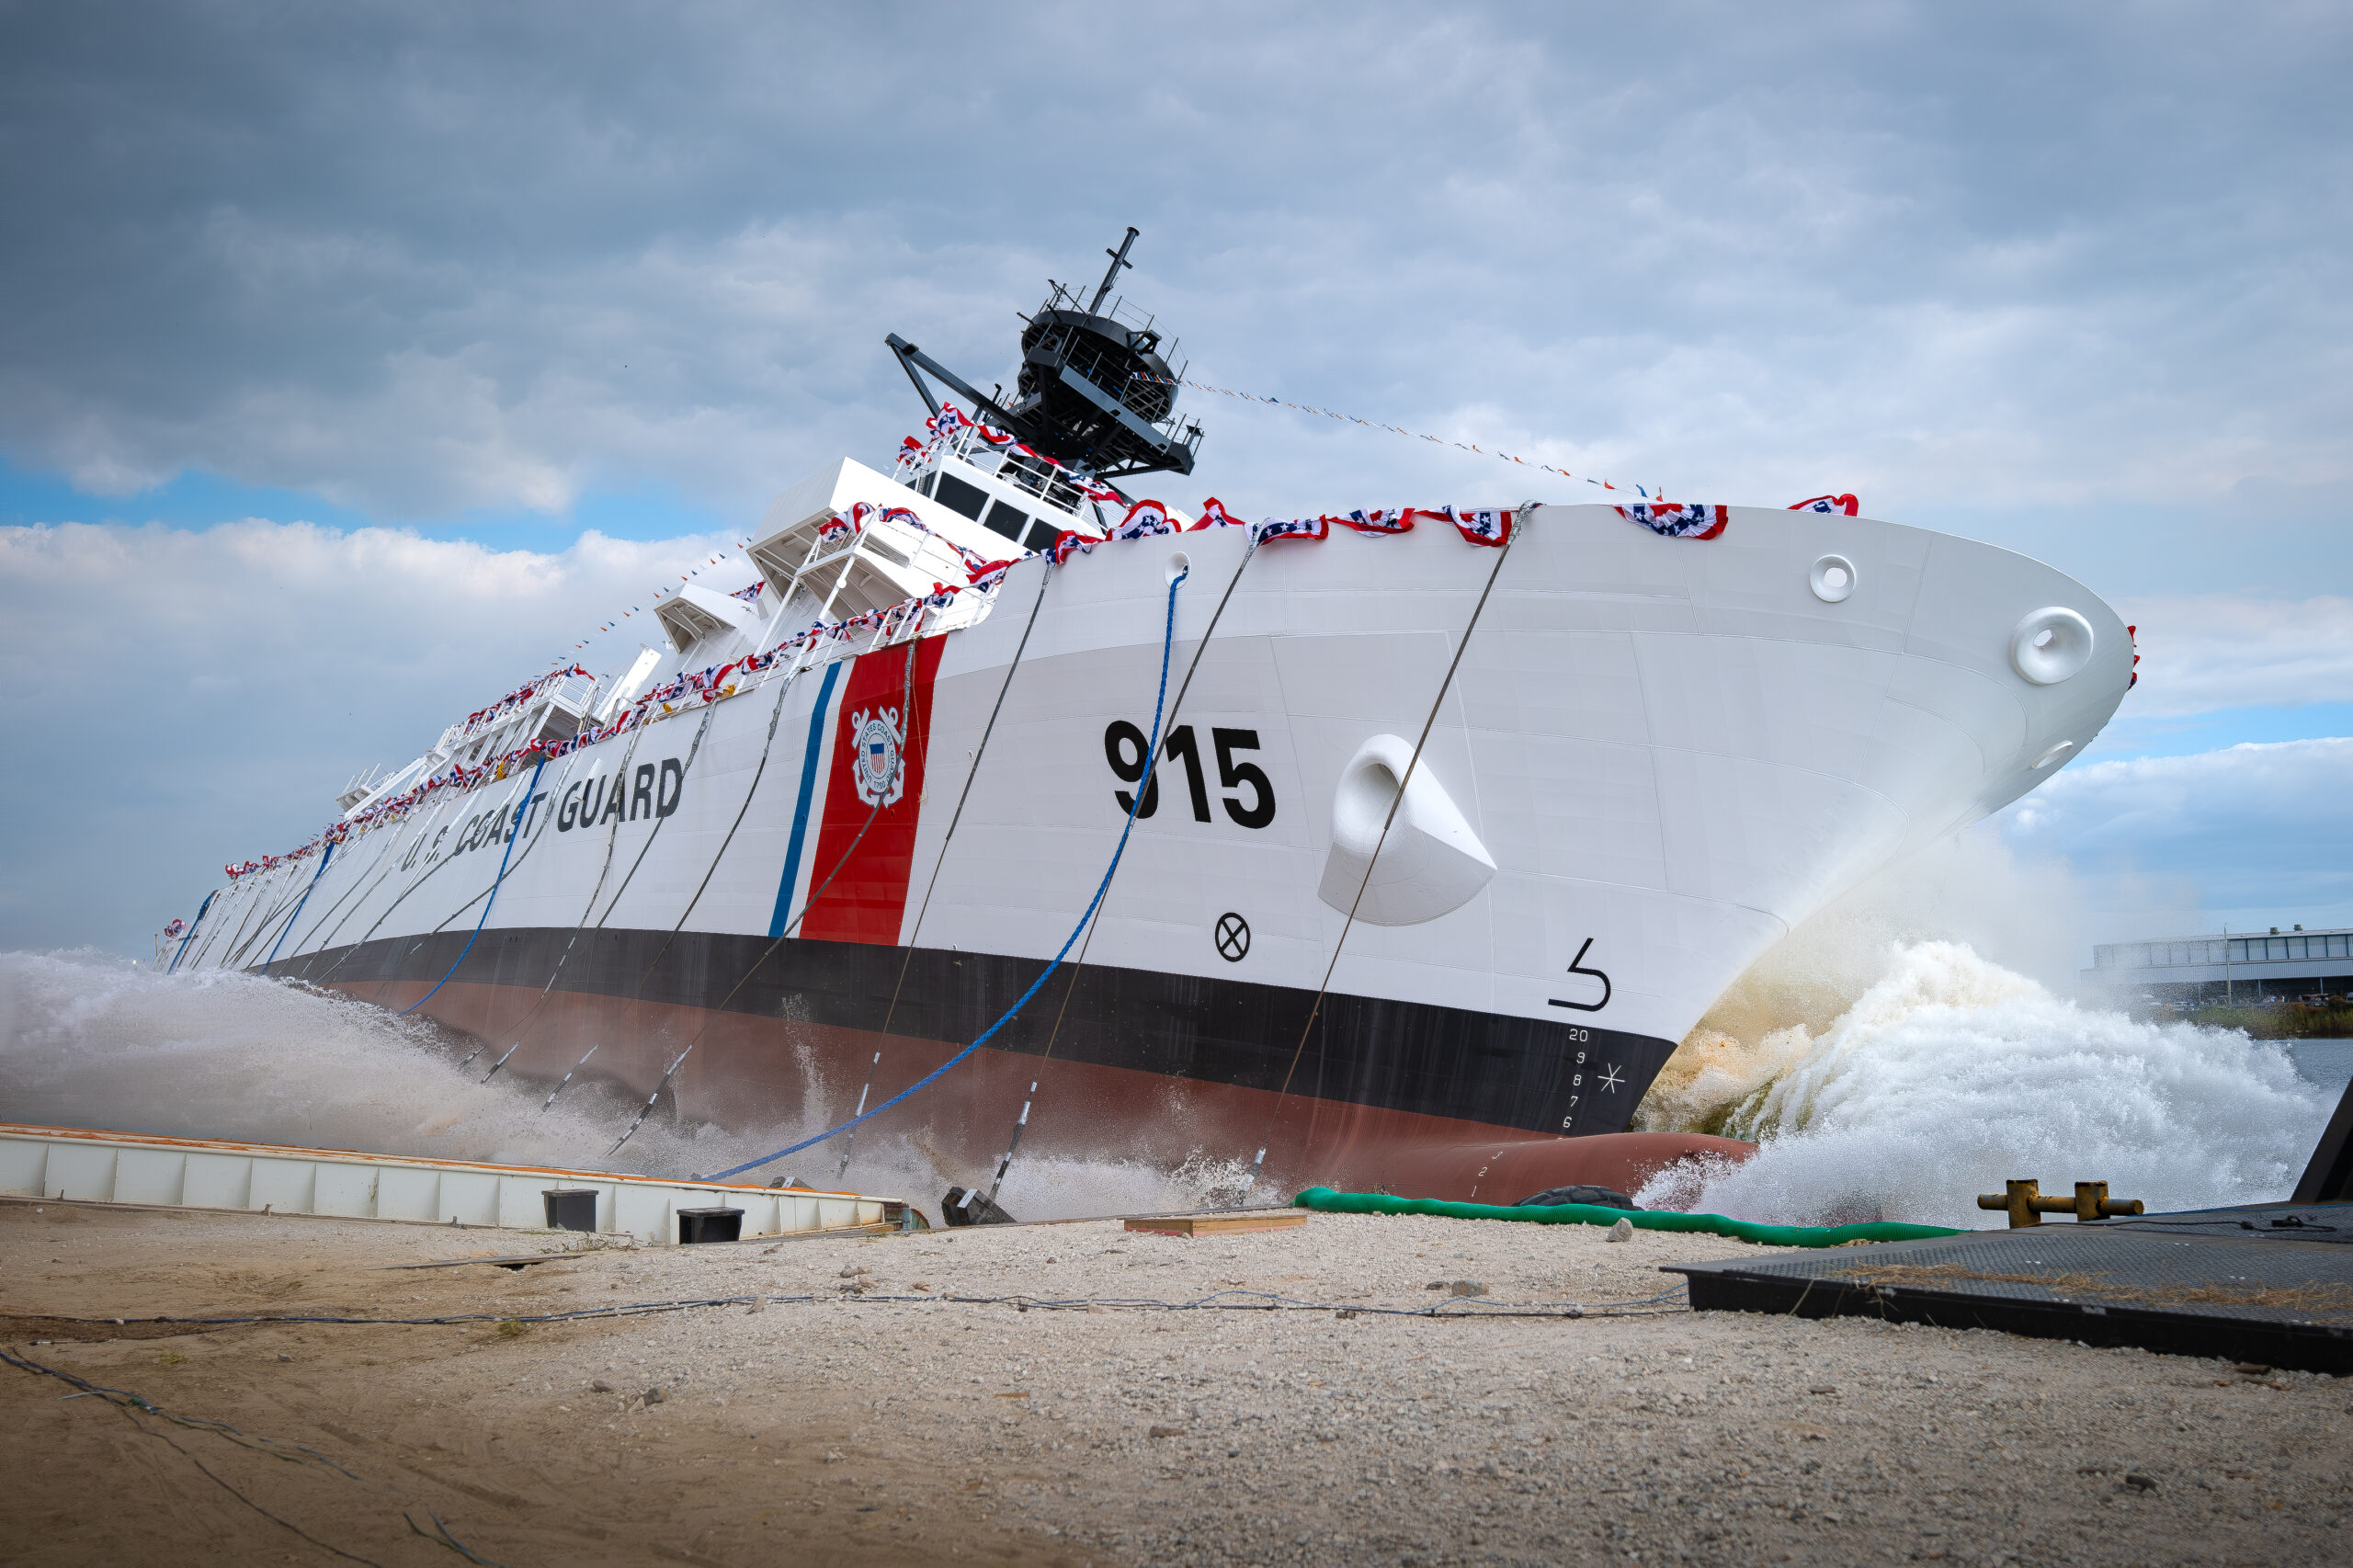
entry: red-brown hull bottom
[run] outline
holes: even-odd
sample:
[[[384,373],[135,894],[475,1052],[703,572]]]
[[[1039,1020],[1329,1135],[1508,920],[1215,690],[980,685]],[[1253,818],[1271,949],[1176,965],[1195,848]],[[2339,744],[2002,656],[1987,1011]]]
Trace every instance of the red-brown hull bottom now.
[[[1693,1156],[1745,1159],[1755,1145],[1709,1136],[1644,1131],[1554,1137],[1456,1118],[1415,1113],[983,1047],[929,1089],[861,1127],[861,1134],[903,1137],[967,1185],[987,1185],[1026,1102],[1032,1104],[1021,1154],[1143,1163],[1170,1171],[1192,1159],[1247,1165],[1266,1149],[1260,1196],[1312,1185],[1447,1199],[1509,1203],[1557,1185],[1596,1184],[1631,1194],[1665,1166]],[[691,1042],[667,1089],[677,1116],[739,1133],[772,1131],[779,1148],[849,1118],[870,1070],[875,1106],[943,1063],[957,1048],[945,1042],[785,1018],[574,992],[451,981],[424,1008],[440,1022],[513,1051],[504,1071],[551,1086],[594,1051],[574,1084],[593,1078],[643,1099]],[[432,988],[425,980],[336,983],[354,996],[392,1009],[411,1006]],[[831,1144],[797,1158],[821,1165],[834,1154]],[[758,1174],[801,1174],[789,1160]]]

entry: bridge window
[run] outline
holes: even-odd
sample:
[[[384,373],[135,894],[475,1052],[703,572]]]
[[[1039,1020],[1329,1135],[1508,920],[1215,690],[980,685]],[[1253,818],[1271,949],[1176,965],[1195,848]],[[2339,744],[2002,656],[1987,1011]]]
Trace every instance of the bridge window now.
[[[991,507],[984,524],[986,528],[1010,540],[1018,542],[1029,520],[1026,514],[1000,500]]]
[[[989,501],[987,494],[977,487],[944,472],[938,476],[936,499],[974,521],[979,520]]]

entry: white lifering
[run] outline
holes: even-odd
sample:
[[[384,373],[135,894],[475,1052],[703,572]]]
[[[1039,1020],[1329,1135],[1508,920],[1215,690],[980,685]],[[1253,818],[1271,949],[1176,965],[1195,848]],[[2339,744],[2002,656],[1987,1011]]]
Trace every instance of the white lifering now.
[[[1837,603],[1846,600],[1855,589],[1857,575],[1853,563],[1841,554],[1828,554],[1816,561],[1811,571],[1809,580],[1811,590],[1817,598],[1826,603]]]
[[[2048,607],[2030,613],[2018,623],[2010,639],[2010,657],[2015,669],[2025,679],[2038,685],[2055,685],[2078,674],[2091,659],[2095,634],[2084,616],[2064,607]]]

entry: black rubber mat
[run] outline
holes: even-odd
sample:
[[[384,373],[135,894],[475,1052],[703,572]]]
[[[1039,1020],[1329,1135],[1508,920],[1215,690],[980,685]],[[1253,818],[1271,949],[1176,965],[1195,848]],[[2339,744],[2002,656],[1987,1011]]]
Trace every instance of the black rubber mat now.
[[[2235,1239],[2277,1241],[2285,1240],[2353,1244],[2353,1204],[2277,1204],[2117,1218],[2089,1222],[2095,1229],[2151,1233],[2200,1233]]]
[[[2353,1204],[2218,1210],[2081,1224],[2071,1221],[1921,1241],[1734,1258],[1670,1267],[1688,1277],[1694,1310],[1752,1311],[1806,1316],[1862,1315],[1954,1328],[1980,1328],[2345,1375],[2353,1372],[2353,1250],[2336,1244],[2353,1227]],[[2279,1218],[2295,1218],[2300,1225],[2273,1227]]]

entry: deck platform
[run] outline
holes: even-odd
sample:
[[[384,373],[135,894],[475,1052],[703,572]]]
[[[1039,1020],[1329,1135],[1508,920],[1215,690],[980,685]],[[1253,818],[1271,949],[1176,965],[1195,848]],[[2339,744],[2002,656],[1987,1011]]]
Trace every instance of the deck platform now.
[[[1759,1312],[1803,1316],[1867,1315],[1950,1328],[1976,1328],[2343,1375],[2353,1368],[2353,1203],[2268,1205],[2143,1216],[2084,1223],[2064,1222],[1871,1246],[1668,1266],[1688,1278],[1693,1309]]]

